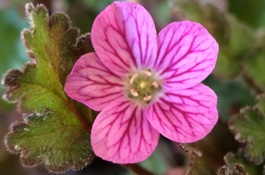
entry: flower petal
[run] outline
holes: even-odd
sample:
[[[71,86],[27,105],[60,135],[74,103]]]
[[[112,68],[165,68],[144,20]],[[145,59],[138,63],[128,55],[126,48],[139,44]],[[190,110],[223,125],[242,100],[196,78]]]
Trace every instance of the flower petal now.
[[[94,110],[99,111],[101,110],[112,101],[117,98],[123,95],[122,83],[121,79],[112,73],[106,68],[102,64],[99,60],[95,53],[89,53],[85,55],[78,59],[73,68],[71,73],[68,76],[65,85],[64,89],[68,96],[88,106]]]
[[[191,88],[177,91],[173,93],[172,92],[166,93],[164,97],[160,99],[157,103],[154,103],[146,109],[147,113],[147,118],[154,128],[158,130],[161,134],[170,139],[177,142],[182,143],[187,143],[194,142],[203,138],[210,132],[215,125],[218,119],[218,112],[216,107],[217,103],[217,98],[214,92],[208,87],[202,84],[199,84]]]
[[[129,72],[134,68],[138,68],[145,67],[152,64],[155,59],[157,50],[157,44],[156,42],[157,38],[156,30],[152,18],[148,12],[140,5],[135,3],[127,2],[115,2],[110,5],[98,15],[94,22],[91,33],[91,37],[94,48],[99,58],[106,67],[111,67],[111,69],[115,74],[122,75]]]
[[[158,143],[159,133],[151,126],[146,118],[143,113],[142,109],[141,109],[127,101],[120,98],[114,101],[100,112],[95,121],[92,128],[91,135],[91,143],[95,154],[103,159],[116,163],[134,163],[142,161],[149,157],[154,150]]]
[[[193,86],[199,83],[207,77],[212,71],[215,65],[219,48],[217,43],[214,39],[203,26],[198,23],[186,21],[181,22],[176,22],[172,23],[167,26],[159,33],[158,38],[158,57],[155,63],[156,68],[160,73],[165,82],[165,85],[170,88],[179,89],[188,88]]]

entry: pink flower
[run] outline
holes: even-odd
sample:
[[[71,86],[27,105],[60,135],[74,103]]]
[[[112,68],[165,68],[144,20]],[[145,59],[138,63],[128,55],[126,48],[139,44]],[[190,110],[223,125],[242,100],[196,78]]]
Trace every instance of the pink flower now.
[[[83,103],[94,110],[101,111],[94,122],[91,133],[91,143],[95,154],[103,159],[117,163],[133,163],[142,161],[149,157],[157,146],[160,134],[176,142],[183,143],[195,142],[205,137],[212,129],[218,120],[217,103],[217,97],[211,89],[201,83],[212,71],[216,62],[218,50],[218,45],[215,40],[204,27],[197,23],[188,21],[174,22],[168,25],[157,35],[154,23],[150,15],[141,5],[128,2],[114,2],[99,14],[94,22],[91,33],[91,37],[95,52],[83,55],[75,64],[71,73],[68,77],[65,86],[65,92],[72,98]]]

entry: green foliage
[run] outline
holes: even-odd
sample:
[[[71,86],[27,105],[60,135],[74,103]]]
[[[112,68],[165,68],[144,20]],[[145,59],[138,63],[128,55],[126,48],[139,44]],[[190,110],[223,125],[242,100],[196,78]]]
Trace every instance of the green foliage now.
[[[246,23],[250,24],[253,28],[257,28],[265,25],[265,13],[264,8],[265,4],[265,0],[257,0],[253,1],[247,0],[229,0],[229,11],[238,17],[238,18]]]
[[[172,153],[166,148],[168,148],[166,144],[161,141],[156,149],[149,158],[144,161],[139,163],[140,165],[141,166],[147,170],[156,174],[164,174],[169,167],[167,160],[166,161],[165,157],[172,156]],[[135,175],[135,173],[131,171],[130,171],[125,174],[127,175]],[[163,152],[166,150],[168,152]]]
[[[243,166],[246,172],[250,175],[261,175],[263,171],[263,166],[261,165],[258,166],[246,160],[243,156],[243,151],[241,149],[235,154],[230,152],[225,155],[224,160],[226,164],[226,166],[231,167],[232,167],[238,164],[239,165]]]
[[[248,82],[251,88],[255,90],[256,92],[260,93],[265,91],[265,75],[265,71],[264,67],[265,63],[265,49],[264,51],[265,43],[265,35],[264,35],[259,38],[259,42],[257,46],[250,52],[248,58],[250,58],[246,60],[244,66],[243,74],[245,78]]]
[[[9,151],[20,155],[21,161],[24,166],[34,166],[43,161],[50,171],[58,172],[62,172],[70,168],[75,170],[79,170],[83,168],[92,161],[94,156],[90,144],[90,129],[93,118],[92,112],[88,107],[84,108],[69,98],[64,92],[63,87],[67,76],[77,58],[92,49],[88,34],[79,38],[79,30],[72,28],[67,16],[62,13],[57,13],[49,17],[46,8],[42,5],[34,6],[30,3],[26,5],[26,11],[31,23],[31,29],[23,31],[22,36],[28,52],[28,55],[32,58],[32,62],[26,64],[23,71],[16,70],[12,70],[8,72],[4,79],[4,85],[7,89],[4,97],[9,101],[18,104],[18,109],[23,115],[24,123],[14,123],[11,128],[11,132],[6,136],[5,142]],[[81,110],[76,110],[78,105]]]
[[[249,107],[246,107],[241,110],[239,114],[232,117],[229,122],[229,126],[230,130],[234,133],[235,137],[236,140],[242,143],[244,143],[244,155],[247,159],[247,160],[256,164],[257,165],[261,164],[264,160],[265,156],[265,144],[264,140],[265,124],[265,95],[261,95],[258,99],[257,103],[253,108]]]
[[[216,66],[214,72],[216,76],[224,79],[233,78],[237,76],[241,73],[242,69],[242,65],[243,59],[245,59],[247,54],[256,42],[255,32],[251,30],[248,26],[234,18],[234,17],[226,13],[222,12],[214,6],[201,4],[199,0],[180,0],[175,2],[176,6],[179,13],[178,17],[191,20],[196,21],[204,25],[214,37],[217,41],[219,45],[219,54]]]
[[[253,89],[257,93],[265,93],[265,63],[264,38],[258,36],[254,29],[265,25],[264,0],[251,1],[245,0],[228,0],[230,14],[226,11],[221,11],[215,6],[204,3],[211,0],[175,0],[170,3],[166,0],[150,1],[139,0],[148,10],[152,15],[159,30],[171,21],[187,19],[199,22],[206,27],[218,42],[220,50],[214,74],[205,81],[218,95],[218,108],[220,119],[213,131],[205,139],[190,145],[203,154],[199,156],[190,155],[192,165],[190,175],[211,175],[216,173],[220,175],[260,175],[265,172],[264,167],[265,146],[264,139],[265,123],[264,119],[265,113],[265,95],[260,95],[255,107],[246,107],[238,114],[232,117],[228,125],[234,136],[230,133],[227,127],[227,122],[232,114],[237,113],[242,106],[255,104],[253,97]],[[61,13],[57,13],[49,17],[46,9],[42,6],[36,6],[28,5],[27,11],[31,24],[31,30],[23,30],[23,38],[29,55],[32,59],[30,63],[26,64],[23,71],[11,70],[5,77],[3,82],[7,89],[4,96],[6,100],[17,104],[24,121],[13,123],[10,130],[5,139],[5,143],[9,151],[19,155],[23,166],[32,167],[43,161],[50,171],[62,172],[68,169],[80,170],[92,161],[94,156],[90,144],[90,128],[95,115],[90,109],[68,98],[63,91],[65,80],[76,60],[81,55],[93,50],[90,41],[89,35],[80,37],[79,31],[72,27],[67,16]],[[0,32],[4,37],[0,38],[1,63],[0,70],[1,75],[10,67],[20,68],[21,64],[26,60],[18,45],[17,36],[22,24],[12,14],[0,11]],[[67,10],[75,24],[83,31],[90,31],[95,16],[113,0],[99,1],[93,0],[77,1],[67,0],[66,4]],[[164,174],[176,161],[173,153],[180,151],[174,147],[168,147],[168,143],[164,144],[160,145],[151,157],[145,161],[140,163],[143,167],[158,174]],[[242,147],[236,154],[230,153]],[[6,169],[13,168],[10,162]],[[21,1],[12,0],[18,4],[22,4]],[[162,146],[169,151],[163,151]],[[223,166],[223,156],[226,164]],[[233,136],[240,144],[234,141]],[[185,160],[178,157],[178,160]],[[232,81],[222,81],[228,79]],[[26,175],[28,170],[24,170]]]
[[[236,164],[231,167],[225,165],[218,169],[217,174],[218,175],[246,175],[246,172],[244,166],[240,164]]]
[[[165,171],[169,168],[167,164],[163,158],[163,155],[160,149],[161,149],[161,145],[160,147],[158,147],[152,155],[146,160],[141,163],[141,165],[147,169],[148,170],[157,174],[161,174],[165,173]],[[161,141],[160,143],[162,144]]]
[[[203,82],[207,85],[212,88],[217,95],[218,97],[218,110],[219,116],[222,121],[227,121],[229,120],[231,115],[238,111],[241,108],[246,105],[254,105],[255,103],[255,98],[253,94],[249,91],[249,88],[242,78],[238,78],[233,80],[234,81],[228,81],[224,82],[217,79],[213,76],[210,76]]]
[[[217,168],[223,165],[223,157],[228,151],[236,149],[237,145],[233,139],[233,136],[229,131],[225,123],[220,122],[219,121],[211,133],[206,137],[202,140],[189,145],[195,148],[201,152],[201,156],[195,156],[194,161],[191,166],[190,169],[190,175],[211,175],[215,173],[216,173]],[[198,155],[196,152],[195,153]]]
[[[89,8],[93,8],[95,10],[99,12],[103,10],[104,8],[116,0],[106,0],[102,1],[94,0],[84,0],[83,3]]]
[[[209,162],[205,159],[205,155],[201,157],[196,157],[192,165],[191,164],[191,168],[188,175],[211,175],[215,172],[217,167],[214,163],[215,162]]]

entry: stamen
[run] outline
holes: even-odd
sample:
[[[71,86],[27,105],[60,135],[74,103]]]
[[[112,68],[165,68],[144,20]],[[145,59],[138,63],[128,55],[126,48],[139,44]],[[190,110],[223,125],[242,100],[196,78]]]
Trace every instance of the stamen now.
[[[150,101],[152,98],[152,96],[150,95],[145,97],[142,99],[145,101]]]
[[[135,100],[147,105],[151,102],[156,99],[156,95],[158,94],[161,89],[161,85],[159,80],[156,80],[156,77],[155,77],[150,69],[147,69],[143,70],[139,70],[135,72],[132,74],[130,74],[127,80],[127,85],[126,90],[128,94],[127,94],[130,99]]]
[[[133,84],[134,80],[138,77],[138,74],[133,74],[133,75],[130,79],[130,84]]]
[[[137,97],[139,95],[137,91],[133,88],[131,89],[130,90],[131,94],[135,97]]]
[[[159,85],[158,82],[155,81],[151,84],[156,88],[158,88]]]
[[[153,74],[149,71],[147,70],[143,70],[140,72],[148,76],[151,76]]]

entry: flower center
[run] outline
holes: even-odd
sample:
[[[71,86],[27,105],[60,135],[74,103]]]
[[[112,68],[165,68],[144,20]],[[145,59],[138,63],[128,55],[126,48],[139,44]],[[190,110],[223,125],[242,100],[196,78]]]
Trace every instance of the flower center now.
[[[160,81],[157,80],[150,70],[142,70],[138,72],[133,74],[128,77],[128,85],[127,87],[128,97],[139,102],[143,104],[148,104],[153,100],[156,98],[157,94],[161,89]]]

